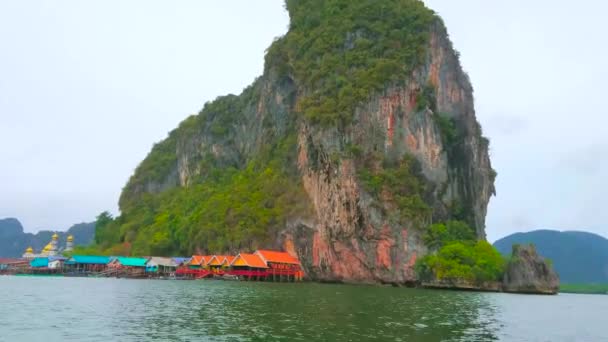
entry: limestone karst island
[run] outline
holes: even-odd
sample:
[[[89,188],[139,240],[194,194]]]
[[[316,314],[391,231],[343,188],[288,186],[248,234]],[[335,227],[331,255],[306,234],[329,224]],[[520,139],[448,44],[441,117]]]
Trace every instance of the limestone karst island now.
[[[538,293],[556,293],[559,282],[551,266],[529,246],[516,246],[509,262],[485,239],[485,218],[496,175],[488,154],[489,144],[475,115],[472,86],[459,61],[442,19],[420,1],[286,0],[290,21],[288,32],[266,49],[264,72],[239,95],[225,95],[207,103],[199,113],[184,120],[150,151],[129,179],[120,196],[120,216],[98,215],[93,244],[73,247],[69,237],[64,248],[59,250],[56,234],[43,251],[24,250],[23,259],[3,261],[2,272],[80,276],[196,279],[207,278],[289,281],[302,280],[326,282],[364,283]]]
[[[0,290],[0,342],[281,341],[497,341],[608,342],[605,316],[608,311],[608,212],[601,211],[608,163],[598,157],[608,144],[601,102],[607,87],[608,36],[602,29],[608,2],[585,0],[576,4],[543,0],[521,3],[506,1],[390,0],[56,1],[0,1]],[[585,127],[572,131],[573,112]]]

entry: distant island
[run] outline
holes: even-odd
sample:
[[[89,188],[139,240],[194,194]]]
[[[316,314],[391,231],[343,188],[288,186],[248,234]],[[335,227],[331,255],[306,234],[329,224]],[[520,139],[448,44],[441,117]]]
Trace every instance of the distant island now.
[[[22,225],[18,219],[14,218],[0,219],[0,257],[11,258],[17,258],[22,256],[28,247],[37,251],[41,250],[51,241],[53,234],[57,234],[60,241],[65,241],[69,235],[73,235],[75,245],[88,245],[92,243],[95,235],[95,222],[74,224],[66,232],[58,231],[42,230],[35,234],[29,233],[25,233]]]
[[[608,293],[608,239],[596,234],[580,231],[561,231],[543,229],[522,233],[515,233],[498,240],[493,244],[502,255],[511,255],[511,245],[531,243],[535,245],[539,253],[551,261],[560,278],[562,284],[560,290],[564,292],[575,292]]]

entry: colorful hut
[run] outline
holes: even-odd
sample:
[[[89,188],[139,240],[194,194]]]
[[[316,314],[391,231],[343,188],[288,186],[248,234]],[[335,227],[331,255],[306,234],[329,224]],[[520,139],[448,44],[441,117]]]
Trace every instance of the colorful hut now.
[[[98,272],[102,272],[106,270],[110,261],[110,257],[104,256],[87,256],[75,255],[65,261],[64,266],[68,272],[81,273]]]
[[[213,256],[209,255],[193,255],[189,264],[189,267],[195,269],[201,269],[205,268],[206,270],[208,262],[212,259]]]
[[[284,280],[282,279],[291,280],[301,280],[303,274],[299,260],[295,257],[285,252],[266,250],[259,250],[253,253],[261,258],[269,268],[268,272],[268,276],[273,278],[273,280]]]
[[[184,263],[180,264],[175,273],[177,276],[196,279],[203,278],[210,276],[211,274],[207,268],[207,263],[211,260],[212,256],[200,255],[193,255],[190,260]]]
[[[206,269],[209,269],[209,264],[211,260],[214,257],[211,255],[205,255],[204,257],[203,255],[201,266]]]
[[[48,268],[49,258],[47,257],[36,257],[30,261],[30,266],[35,269]]]
[[[109,264],[110,267],[117,268],[123,268],[128,267],[139,268],[143,269],[146,267],[147,259],[146,258],[136,257],[116,257],[116,258],[112,260]]]
[[[115,276],[134,277],[140,277],[144,275],[146,266],[147,260],[146,258],[134,257],[117,257],[111,261],[107,266],[114,272],[112,272]]]
[[[48,259],[48,268],[58,270],[62,269],[67,258],[60,256],[49,256]]]
[[[173,258],[161,257],[151,257],[147,262],[144,270],[148,273],[154,273],[158,275],[164,275],[164,276],[173,274],[177,270],[178,264]]]
[[[222,261],[222,265],[221,266],[224,271],[228,270],[231,264],[234,260],[236,257],[237,256],[232,256],[228,255],[227,257],[226,255]]]
[[[189,263],[191,259],[190,257],[173,257],[174,262],[179,266],[182,266]]]
[[[190,259],[190,260],[188,264],[189,268],[196,269],[201,268],[201,264],[203,260],[203,256],[201,255],[193,255]]]
[[[266,270],[269,268],[266,264],[258,255],[254,254],[241,253],[237,255],[230,265],[231,269],[229,274],[238,276],[248,280],[255,279],[265,278],[267,274]]]
[[[224,267],[224,263],[227,257],[229,257],[230,256],[222,255],[214,255],[209,261],[207,264],[208,269],[212,272],[215,273],[223,273]]]
[[[0,274],[3,273],[7,273],[14,272],[18,270],[22,270],[27,268],[30,267],[29,260],[25,259],[5,258],[0,258]]]

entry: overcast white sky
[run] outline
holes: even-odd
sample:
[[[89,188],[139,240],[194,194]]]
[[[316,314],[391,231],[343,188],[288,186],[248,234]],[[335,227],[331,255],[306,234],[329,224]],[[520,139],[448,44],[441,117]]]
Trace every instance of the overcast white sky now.
[[[90,221],[103,209],[117,213],[117,202],[122,186],[151,147],[188,115],[197,112],[205,102],[225,93],[238,93],[262,72],[264,50],[276,36],[284,35],[289,20],[280,0],[196,1],[16,1],[0,0],[0,217],[17,217],[29,232],[44,229],[65,229],[75,222]],[[543,228],[590,230],[608,237],[608,211],[604,209],[604,195],[608,190],[608,150],[606,97],[608,73],[608,37],[604,23],[608,5],[605,1],[549,1],[426,0],[427,5],[441,14],[475,88],[477,116],[491,142],[491,158],[497,173],[497,196],[491,200],[487,222],[488,239],[493,241],[512,232]]]

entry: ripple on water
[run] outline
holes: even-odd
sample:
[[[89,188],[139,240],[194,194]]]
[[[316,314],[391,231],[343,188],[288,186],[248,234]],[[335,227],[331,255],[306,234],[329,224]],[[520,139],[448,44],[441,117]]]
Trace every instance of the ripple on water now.
[[[0,277],[0,287],[5,295],[0,297],[0,341],[170,341],[349,341],[381,340],[407,341],[577,340],[579,336],[588,341],[607,341],[603,332],[603,313],[608,312],[607,301],[591,300],[578,296],[519,296],[465,292],[420,290],[397,288],[319,284],[283,284],[207,281],[151,281],[116,279],[41,278]]]

